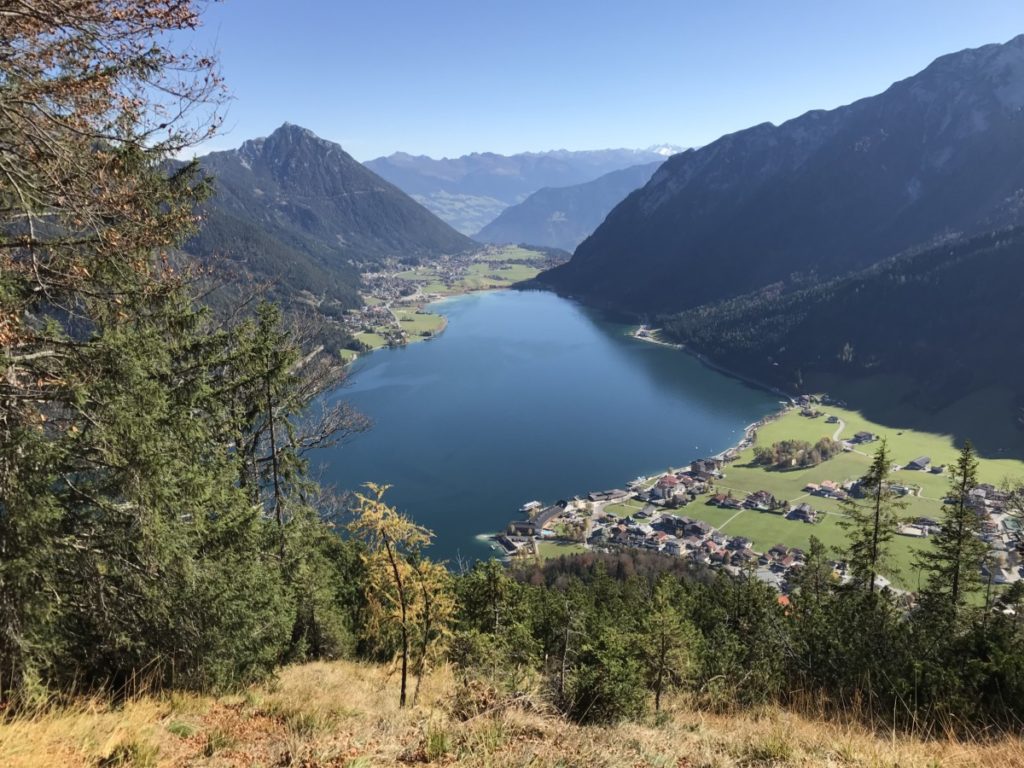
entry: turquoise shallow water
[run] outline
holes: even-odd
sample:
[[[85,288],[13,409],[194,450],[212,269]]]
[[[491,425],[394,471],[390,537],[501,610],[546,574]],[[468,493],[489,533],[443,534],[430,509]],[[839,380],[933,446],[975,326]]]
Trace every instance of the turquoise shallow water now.
[[[711,370],[684,352],[631,339],[624,326],[609,323],[575,303],[544,292],[501,291],[457,297],[432,306],[450,319],[446,332],[433,340],[394,350],[380,350],[356,362],[348,385],[329,397],[346,399],[374,421],[373,429],[346,444],[322,450],[312,459],[324,482],[352,490],[367,481],[392,484],[389,500],[437,535],[431,554],[448,559],[485,557],[489,550],[476,536],[503,528],[526,500],[550,501],[625,484],[629,479],[723,450],[738,441],[744,428],[776,407],[776,397]]]

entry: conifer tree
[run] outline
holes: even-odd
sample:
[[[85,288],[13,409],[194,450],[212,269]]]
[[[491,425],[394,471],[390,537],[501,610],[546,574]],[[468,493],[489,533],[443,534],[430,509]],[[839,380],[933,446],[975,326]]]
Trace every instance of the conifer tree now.
[[[878,573],[889,568],[889,545],[898,528],[899,522],[899,512],[907,505],[892,491],[889,481],[891,469],[891,459],[886,442],[883,438],[867,472],[860,480],[860,488],[863,498],[857,499],[851,496],[840,504],[846,517],[838,523],[846,530],[848,542],[843,552],[848,562],[856,587],[874,595]]]
[[[977,474],[978,462],[970,441],[965,441],[955,464],[951,467],[948,493],[944,503],[941,530],[932,537],[932,547],[919,555],[919,565],[928,572],[927,583],[922,594],[922,601],[954,619],[963,609],[969,596],[981,588],[981,566],[987,551],[986,543],[980,538],[982,531],[981,518],[972,506],[970,492],[978,486]]]
[[[178,462],[156,467],[153,453],[170,445],[177,430],[204,429],[172,409],[206,395],[204,375],[176,367],[198,347],[172,337],[193,327],[174,300],[183,281],[170,267],[167,250],[189,230],[195,205],[206,191],[188,164],[169,174],[161,163],[211,133],[218,121],[203,108],[218,101],[221,86],[211,59],[175,53],[164,44],[176,33],[198,25],[196,4],[187,0],[136,3],[125,0],[90,0],[79,3],[9,3],[0,17],[0,285],[0,641],[0,699],[18,694],[27,678],[46,678],[62,670],[75,678],[70,656],[89,659],[93,672],[113,663],[120,671],[132,664],[132,649],[150,648],[141,633],[185,619],[156,608],[180,581],[168,572],[187,540],[164,534],[195,507],[155,509],[166,502],[178,502],[190,473],[196,491],[228,506],[230,493],[215,493],[208,484],[223,476],[223,462],[195,466],[169,484],[157,486]],[[162,594],[149,579],[165,576],[169,590]],[[139,597],[133,616],[122,599]],[[98,644],[91,656],[83,646],[92,640]],[[66,632],[78,632],[78,640],[69,644]],[[171,656],[189,656],[179,645]],[[196,583],[182,572],[180,583]]]
[[[660,712],[662,696],[664,692],[683,683],[692,672],[695,657],[696,631],[684,617],[677,604],[681,596],[678,584],[672,577],[662,576],[655,585],[649,609],[644,617],[641,636],[646,652],[644,659],[646,664],[648,683],[655,696],[655,710]]]
[[[167,46],[199,23],[199,5],[191,0],[84,0],[73,3],[12,3],[0,15],[0,380],[0,703],[16,700],[37,685],[123,688],[135,683],[212,687],[242,684],[267,674],[288,652],[288,636],[328,622],[298,620],[298,615],[340,614],[339,596],[307,590],[329,570],[344,572],[346,558],[323,535],[301,453],[327,434],[297,415],[327,380],[268,308],[246,326],[217,322],[202,308],[193,286],[198,270],[179,268],[175,249],[197,224],[196,207],[212,190],[194,163],[174,163],[171,158],[214,132],[222,89],[212,59],[176,52]],[[280,555],[289,541],[295,553],[286,564]],[[267,486],[282,503],[266,507]],[[318,578],[295,578],[316,565]],[[301,517],[303,523],[282,532],[284,524]]]

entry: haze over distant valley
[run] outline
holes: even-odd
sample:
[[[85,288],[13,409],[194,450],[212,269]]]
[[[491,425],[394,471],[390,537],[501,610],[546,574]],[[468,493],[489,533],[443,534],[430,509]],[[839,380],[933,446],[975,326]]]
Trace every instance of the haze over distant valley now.
[[[596,229],[610,211],[630,193],[645,184],[662,163],[654,162],[613,171],[594,180],[568,187],[545,187],[532,194],[523,201],[506,209],[494,220],[474,235],[477,240],[494,243],[527,243],[558,248],[571,252]]]
[[[398,152],[366,162],[366,166],[410,195],[464,234],[471,235],[481,230],[508,207],[521,202],[531,194],[544,187],[563,187],[591,181],[610,172],[665,159],[680,149],[670,144],[642,149],[614,149],[579,151],[557,150],[504,155],[488,152],[478,152],[455,158],[437,159]]]

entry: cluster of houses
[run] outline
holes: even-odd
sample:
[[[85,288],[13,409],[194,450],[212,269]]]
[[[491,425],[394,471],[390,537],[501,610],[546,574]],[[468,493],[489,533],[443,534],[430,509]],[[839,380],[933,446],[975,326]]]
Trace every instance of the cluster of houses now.
[[[408,281],[394,276],[394,270],[399,268],[399,264],[389,264],[383,271],[363,273],[361,279],[369,295],[381,300],[386,304],[398,302],[410,295],[417,293],[416,288]]]
[[[739,567],[751,562],[756,562],[759,555],[752,550],[752,542],[742,537],[731,537],[724,534],[705,521],[658,510],[652,504],[632,516],[624,518],[606,514],[596,517],[587,541],[590,546],[599,550],[610,550],[618,548],[628,548],[658,552],[677,557],[683,557],[706,565]]]
[[[535,543],[538,539],[555,538],[556,533],[552,525],[556,519],[564,518],[568,521],[573,521],[577,517],[582,517],[584,510],[577,501],[560,500],[556,504],[545,507],[538,501],[532,501],[525,504],[519,510],[525,519],[510,522],[505,531],[494,537],[495,542],[507,557],[511,557],[522,554],[536,554]]]
[[[747,509],[760,512],[772,513],[782,515],[784,519],[808,523],[818,522],[819,512],[813,509],[810,504],[803,502],[792,506],[786,501],[777,499],[771,492],[764,490],[759,490],[750,493],[741,501],[730,494],[715,494],[709,498],[708,504],[721,508],[738,510]]]
[[[681,514],[678,510],[705,495],[708,504],[724,509],[751,510],[782,515],[789,520],[815,524],[822,515],[808,502],[791,504],[766,490],[751,491],[742,500],[729,493],[715,493],[715,482],[725,478],[723,470],[730,456],[724,455],[695,461],[682,470],[668,472],[653,483],[640,477],[624,488],[590,492],[587,496],[545,507],[539,502],[529,502],[519,510],[525,519],[512,523],[495,539],[507,555],[536,552],[535,543],[541,539],[565,537],[555,529],[571,530],[575,539],[600,552],[624,548],[663,553],[736,574],[748,573],[786,594],[805,559],[802,549],[778,544],[763,552],[755,551],[749,538],[727,535],[707,522]],[[1024,580],[1024,515],[1011,492],[983,483],[970,491],[969,502],[982,521],[982,537],[991,550],[982,574],[994,584],[1007,584]],[[841,501],[864,496],[859,480],[833,481],[809,482],[803,490],[812,497]],[[939,522],[926,516],[902,524],[899,533],[914,537],[928,537],[942,530]],[[921,455],[898,469],[941,473],[945,467],[932,465],[929,457]],[[636,511],[625,517],[603,511],[606,505],[633,502]],[[842,583],[850,578],[845,562],[832,561],[833,577]],[[870,432],[859,432],[846,442],[851,446],[874,442],[878,438]],[[890,488],[900,495],[921,494],[920,486],[894,484]],[[881,576],[877,579],[880,587],[892,586]],[[811,399],[800,406],[812,406]]]
[[[828,498],[838,500],[844,500],[848,498],[857,486],[857,482],[849,482],[841,484],[831,480],[824,480],[820,483],[807,483],[804,488],[805,492],[824,498]]]
[[[649,490],[644,491],[639,488],[642,478],[629,485],[639,499],[659,506],[676,507],[685,505],[711,489],[716,481],[724,477],[722,470],[725,462],[725,457],[696,460],[687,468],[674,472],[665,473]]]
[[[634,516],[621,519],[608,514],[597,517],[587,542],[593,549],[608,551],[625,548],[659,552],[738,575],[748,573],[784,594],[790,590],[794,576],[805,563],[805,552],[800,548],[778,544],[763,552],[756,551],[751,540],[742,536],[728,536],[705,521],[659,510],[649,505]],[[835,560],[832,564],[834,577],[840,582],[848,578],[845,563]]]
[[[407,342],[407,334],[398,324],[390,309],[385,305],[374,305],[346,311],[343,320],[344,328],[353,336],[359,333],[375,333],[381,336],[389,346],[401,346]]]
[[[978,515],[982,525],[982,537],[990,548],[989,559],[983,570],[986,577],[991,579],[993,584],[1007,584],[1021,580],[1024,575],[1024,533],[1021,522],[1021,510],[1017,508],[1017,501],[1012,494],[991,484],[981,484],[969,492],[969,500],[972,508]]]
[[[745,571],[783,591],[787,589],[793,572],[803,564],[803,551],[780,544],[763,553],[754,550],[751,540],[741,536],[728,536],[707,522],[680,514],[677,510],[712,490],[716,480],[723,478],[723,457],[696,460],[687,468],[665,474],[652,485],[640,477],[626,488],[590,492],[586,497],[560,501],[547,507],[534,500],[519,508],[522,519],[509,523],[505,531],[495,537],[496,544],[509,557],[536,553],[536,542],[560,537],[556,531],[570,529],[582,531],[581,539],[593,550],[608,551],[624,548],[655,552],[726,570],[735,574]],[[727,494],[711,495],[709,502],[728,508],[774,511],[784,510],[795,519],[813,522],[816,514],[807,504],[789,509],[768,491],[757,491],[740,502]],[[619,504],[626,501],[641,502],[630,516],[623,517],[603,511],[606,505]]]
[[[376,328],[394,324],[394,319],[390,310],[384,304],[374,306],[365,306],[359,309],[349,310],[346,314],[346,323],[349,329],[354,332],[373,332]]]

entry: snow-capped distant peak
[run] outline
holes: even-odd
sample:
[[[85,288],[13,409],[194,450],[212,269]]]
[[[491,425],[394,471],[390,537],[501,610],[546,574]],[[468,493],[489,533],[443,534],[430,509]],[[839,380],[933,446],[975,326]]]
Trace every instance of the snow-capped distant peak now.
[[[676,145],[664,144],[662,145],[655,145],[648,147],[646,151],[652,153],[659,155],[663,157],[668,157],[683,151],[683,148]]]

